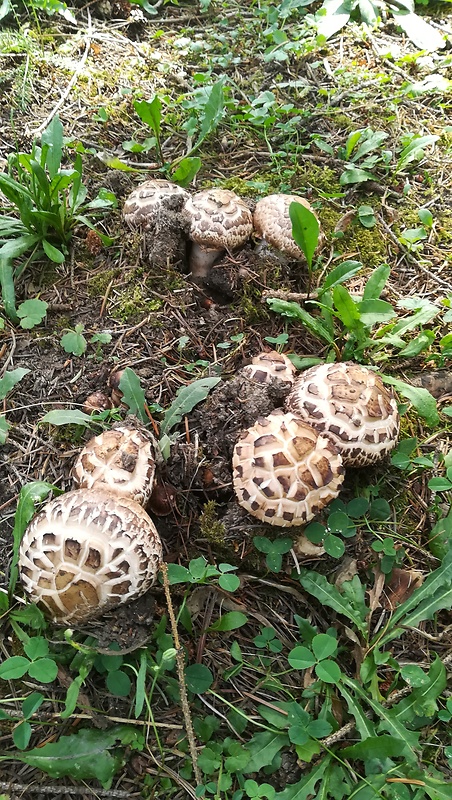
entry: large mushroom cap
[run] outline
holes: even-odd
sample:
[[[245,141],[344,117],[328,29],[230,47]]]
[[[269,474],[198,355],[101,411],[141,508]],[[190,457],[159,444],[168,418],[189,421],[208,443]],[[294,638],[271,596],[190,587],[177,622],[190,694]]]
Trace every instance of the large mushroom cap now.
[[[179,198],[179,208],[189,197],[189,193],[184,189],[171,181],[160,179],[152,179],[145,182],[133,190],[126,200],[123,209],[124,220],[132,227],[148,227],[156,221],[162,209],[173,208],[174,198]]]
[[[150,436],[143,430],[118,427],[107,431],[91,439],[82,450],[73,468],[73,477],[76,486],[81,489],[104,489],[117,495],[131,498],[145,506],[151,493],[155,469],[154,451]]]
[[[294,387],[286,401],[286,407],[320,431],[327,433],[334,442],[342,456],[345,466],[363,466],[380,460],[396,445],[399,429],[399,417],[396,400],[392,390],[384,385],[380,376],[367,368],[350,362],[318,365],[307,370],[295,381]]]
[[[189,198],[185,206],[185,212],[189,220],[189,236],[193,244],[191,267],[192,274],[196,277],[206,276],[211,265],[217,256],[224,251],[232,251],[243,246],[251,235],[253,229],[252,214],[245,202],[233,191],[215,188],[198,192]]]
[[[127,498],[118,498],[101,491],[75,490],[48,503],[26,529],[20,548],[19,566],[22,583],[32,601],[43,605],[56,622],[84,621],[143,594],[155,583],[162,556],[161,541],[152,521],[139,504]]]
[[[308,201],[298,196],[281,194],[273,194],[263,198],[257,202],[253,217],[254,231],[257,237],[263,239],[269,244],[284,253],[291,258],[299,260],[305,257],[295,242],[292,235],[292,224],[289,213],[289,207],[292,202],[300,203],[314,213]]]
[[[270,383],[274,377],[279,381],[287,383],[293,384],[295,377],[295,367],[287,356],[276,351],[262,352],[253,358],[251,364],[245,365],[242,369],[242,373],[252,380],[258,383]]]
[[[344,477],[342,460],[330,439],[322,435],[291,413],[285,413],[281,410],[259,419],[240,439],[235,446],[233,458],[233,477],[234,487],[239,503],[255,517],[270,524],[284,527],[301,525],[312,519],[320,510],[337,496]]]

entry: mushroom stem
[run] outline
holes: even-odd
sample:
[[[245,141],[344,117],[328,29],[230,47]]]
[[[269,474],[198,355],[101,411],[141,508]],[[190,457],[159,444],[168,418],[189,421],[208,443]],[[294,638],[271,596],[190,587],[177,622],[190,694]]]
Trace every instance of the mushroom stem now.
[[[193,279],[203,279],[208,277],[210,270],[216,259],[224,253],[224,249],[205,248],[194,242],[192,242],[190,260],[190,269]]]

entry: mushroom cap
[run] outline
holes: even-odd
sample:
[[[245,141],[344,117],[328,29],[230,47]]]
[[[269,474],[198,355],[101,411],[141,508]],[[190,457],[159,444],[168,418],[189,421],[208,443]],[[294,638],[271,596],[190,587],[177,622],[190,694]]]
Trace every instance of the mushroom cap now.
[[[189,198],[184,207],[190,222],[190,228],[189,235],[191,240],[203,248],[214,250],[233,250],[244,245],[251,235],[253,229],[252,214],[245,202],[236,194],[232,191],[218,188],[213,188],[198,192]]]
[[[20,546],[19,567],[22,584],[32,601],[43,605],[55,622],[84,621],[143,594],[155,583],[162,556],[162,545],[154,524],[140,505],[129,498],[111,496],[105,491],[76,490],[63,495],[49,502],[27,527]]]
[[[189,198],[189,193],[184,189],[178,185],[170,181],[162,179],[152,179],[145,182],[133,190],[125,202],[123,209],[123,216],[126,223],[132,227],[148,227],[157,219],[162,209],[170,207],[171,202],[174,197],[180,197],[181,203]]]
[[[258,383],[270,383],[274,377],[279,381],[293,384],[295,377],[295,367],[287,356],[276,351],[262,352],[253,358],[251,364],[246,365],[242,368],[242,372],[245,376]]]
[[[323,364],[310,368],[297,378],[292,391],[286,399],[286,408],[299,416],[318,430],[328,434],[341,454],[345,466],[363,466],[379,461],[396,445],[399,429],[399,417],[396,399],[391,388],[384,385],[380,376],[371,370],[351,362]]]
[[[304,255],[294,240],[292,234],[292,224],[289,214],[289,207],[292,202],[298,202],[314,213],[312,208],[308,201],[298,196],[282,194],[272,194],[261,199],[257,202],[253,217],[254,231],[258,238],[262,238],[269,244],[294,259],[304,259]]]
[[[331,440],[292,414],[278,410],[264,418],[259,418],[255,424],[243,434],[234,448],[233,461],[233,483],[239,504],[260,520],[282,527],[301,525],[312,519],[320,510],[337,496],[344,478],[342,460]]]
[[[122,497],[129,497],[145,506],[151,493],[155,469],[155,456],[151,437],[144,430],[132,429],[120,426],[104,432],[88,441],[75,463],[72,474],[76,487],[80,489],[101,489]]]

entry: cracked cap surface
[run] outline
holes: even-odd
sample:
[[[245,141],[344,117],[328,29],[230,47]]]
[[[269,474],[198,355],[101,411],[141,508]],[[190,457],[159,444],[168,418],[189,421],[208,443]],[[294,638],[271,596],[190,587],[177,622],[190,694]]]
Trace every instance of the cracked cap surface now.
[[[273,377],[282,382],[293,384],[295,377],[295,367],[287,356],[276,351],[270,351],[261,353],[253,357],[251,364],[245,365],[242,369],[242,373],[257,383],[270,383]]]
[[[175,197],[180,199],[181,206],[190,196],[186,190],[173,182],[161,179],[153,179],[145,182],[133,190],[126,200],[123,209],[123,216],[126,223],[132,227],[147,227],[151,225],[156,221],[161,210],[169,208]]]
[[[239,504],[255,517],[270,524],[284,527],[301,525],[309,521],[326,505],[338,495],[344,476],[342,460],[331,440],[292,414],[278,410],[264,418],[259,418],[255,424],[244,433],[235,446],[233,457],[233,483]]]
[[[380,376],[371,370],[351,362],[318,365],[307,370],[296,380],[292,391],[286,399],[286,408],[299,416],[318,430],[327,433],[332,439],[342,456],[345,466],[362,466],[379,461],[396,445],[399,431],[399,417],[395,395],[390,387],[385,386]]]
[[[252,214],[245,202],[236,194],[229,190],[213,188],[201,191],[190,197],[185,205],[185,209],[190,221],[190,239],[197,244],[206,249],[218,249],[233,250],[244,245],[251,235],[253,229]]]
[[[155,581],[162,556],[162,545],[154,524],[139,504],[127,498],[118,498],[101,491],[75,490],[50,501],[32,521],[27,528],[20,546],[19,567],[22,584],[33,602],[42,604],[54,620],[61,622],[84,621],[137,597],[149,589]]]
[[[289,207],[292,202],[298,202],[314,213],[308,201],[298,196],[281,194],[273,194],[259,200],[256,206],[253,217],[254,231],[257,237],[263,239],[272,246],[294,259],[304,259],[304,255],[294,240],[292,234],[292,224],[289,214]]]

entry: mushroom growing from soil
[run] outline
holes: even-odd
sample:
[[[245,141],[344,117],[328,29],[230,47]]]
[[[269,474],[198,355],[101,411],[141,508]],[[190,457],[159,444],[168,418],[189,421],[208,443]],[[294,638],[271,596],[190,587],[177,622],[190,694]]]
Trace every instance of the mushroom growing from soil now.
[[[286,408],[331,438],[341,455],[345,466],[364,466],[381,460],[396,446],[399,430],[399,417],[396,399],[391,388],[384,385],[380,376],[371,370],[351,362],[320,364],[307,370],[296,380],[292,391],[286,400]]]
[[[304,259],[304,255],[294,240],[292,234],[292,224],[289,213],[289,208],[292,202],[300,203],[314,213],[308,201],[298,196],[281,194],[273,194],[263,198],[257,202],[253,217],[254,231],[256,238],[264,240],[269,244],[294,260]]]
[[[189,198],[185,206],[185,213],[189,220],[189,237],[192,243],[190,262],[190,268],[193,278],[198,279],[207,277],[210,269],[216,259],[226,251],[231,252],[243,246],[250,237],[253,229],[252,215],[250,210],[243,200],[232,191],[216,188],[198,192]]]
[[[139,504],[128,498],[112,496],[104,491],[75,490],[50,501],[32,521],[27,528],[20,546],[19,567],[22,584],[33,602],[43,605],[54,621],[68,623],[85,621],[143,594],[154,584],[162,557],[161,541],[153,522]]]
[[[123,497],[129,497],[142,505],[146,505],[151,493],[155,469],[155,456],[151,436],[143,430],[133,429],[121,426],[106,431],[90,440],[82,450],[74,466],[72,475],[77,489],[102,489]]]
[[[331,440],[292,414],[277,410],[267,417],[261,418],[241,436],[234,449],[233,462],[233,483],[239,504],[255,517],[270,524],[283,527],[302,525],[312,519],[320,510],[337,496],[344,478],[342,460]]]
[[[184,189],[171,181],[160,179],[151,179],[136,187],[127,198],[123,208],[124,219],[129,226],[147,228],[154,224],[163,210],[173,208],[178,205],[180,209],[189,197],[189,193]]]
[[[241,371],[248,378],[258,383],[269,383],[274,379],[283,382],[293,384],[295,377],[295,368],[289,358],[283,354],[273,351],[261,353],[252,358],[252,363],[244,366]]]

